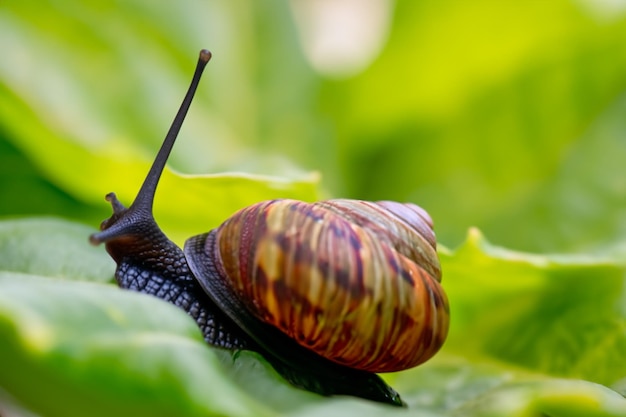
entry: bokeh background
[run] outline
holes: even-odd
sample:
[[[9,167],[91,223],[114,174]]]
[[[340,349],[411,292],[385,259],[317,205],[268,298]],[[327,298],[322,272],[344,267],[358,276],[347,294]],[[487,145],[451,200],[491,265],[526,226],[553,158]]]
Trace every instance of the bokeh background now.
[[[56,215],[95,225],[110,213],[102,197],[121,180],[138,185],[142,174],[111,172],[109,161],[151,160],[185,92],[199,48],[210,48],[214,54],[171,159],[171,166],[184,174],[239,172],[294,179],[309,178],[312,171],[320,172],[322,196],[411,201],[422,205],[434,218],[439,241],[453,248],[463,241],[469,226],[478,226],[492,242],[516,249],[537,252],[591,252],[616,250],[626,233],[626,0],[501,1],[407,0],[232,0],[160,2],[144,0],[102,1],[4,0],[0,10],[0,217]]]

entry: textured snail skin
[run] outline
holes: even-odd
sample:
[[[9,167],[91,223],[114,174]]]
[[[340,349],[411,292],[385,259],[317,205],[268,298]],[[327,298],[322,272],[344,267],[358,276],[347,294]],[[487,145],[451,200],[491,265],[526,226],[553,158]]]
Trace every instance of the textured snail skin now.
[[[102,224],[101,229],[105,230],[120,219],[129,218],[124,236],[106,241],[105,248],[117,264],[115,276],[120,287],[152,295],[172,303],[187,312],[198,324],[207,343],[214,346],[231,350],[245,349],[257,352],[264,356],[277,372],[294,386],[323,395],[352,395],[379,402],[400,406],[404,404],[397,393],[375,374],[360,371],[337,365],[313,354],[308,354],[307,361],[299,362],[293,359],[290,346],[295,345],[296,350],[299,346],[288,339],[272,351],[252,339],[241,325],[232,320],[207,294],[200,284],[203,279],[197,279],[191,272],[183,251],[165,236],[151,217],[144,214],[135,215],[113,198],[114,215]]]
[[[123,237],[106,243],[105,248],[117,264],[115,277],[120,287],[155,296],[171,303],[183,309],[194,319],[200,328],[208,344],[228,349],[255,349],[256,344],[209,299],[190,271],[182,250],[167,238],[152,219],[136,216],[139,218],[131,223],[131,229]],[[118,207],[109,222],[122,216],[129,210]],[[108,225],[106,220],[100,228],[105,231]]]

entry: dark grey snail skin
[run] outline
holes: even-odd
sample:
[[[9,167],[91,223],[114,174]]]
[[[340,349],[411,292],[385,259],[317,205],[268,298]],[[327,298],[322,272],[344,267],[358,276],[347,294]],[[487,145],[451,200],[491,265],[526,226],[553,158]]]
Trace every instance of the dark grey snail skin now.
[[[162,233],[152,216],[152,205],[158,181],[195,91],[201,74],[211,55],[203,49],[189,90],[160,150],[158,155],[135,200],[129,208],[124,207],[112,193],[106,196],[113,208],[113,215],[102,223],[100,232],[91,236],[90,241],[94,244],[104,243],[107,251],[117,264],[115,276],[120,287],[156,296],[183,309],[195,320],[202,332],[207,343],[220,348],[235,350],[244,349],[258,352],[273,366],[275,370],[294,386],[324,395],[350,395],[397,406],[405,405],[398,394],[375,374],[342,366],[302,348],[294,341],[272,329],[266,329],[244,311],[239,311],[237,305],[224,300],[213,300],[200,284],[199,280],[207,281],[210,277],[197,277],[191,271],[185,253]],[[203,265],[204,273],[210,274],[214,267],[208,259]],[[250,328],[255,330],[255,336],[249,335]],[[223,305],[228,305],[226,313]]]
[[[252,349],[254,344],[244,332],[233,324],[215,304],[210,301],[190,271],[182,250],[167,238],[159,229],[154,221],[142,215],[135,216],[123,239],[107,241],[106,249],[117,264],[115,277],[120,287],[156,296],[183,309],[197,322],[208,344],[227,349]],[[127,209],[122,206],[111,193],[107,198],[115,203],[115,215],[130,217]]]

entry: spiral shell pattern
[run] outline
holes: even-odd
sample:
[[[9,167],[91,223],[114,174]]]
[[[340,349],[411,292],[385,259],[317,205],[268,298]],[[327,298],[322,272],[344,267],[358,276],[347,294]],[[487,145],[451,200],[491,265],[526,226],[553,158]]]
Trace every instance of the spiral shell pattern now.
[[[410,368],[425,361],[438,351],[448,332],[449,311],[447,298],[440,284],[441,274],[432,222],[426,212],[412,204],[337,199],[311,203],[289,200],[270,200],[248,207],[236,213],[218,228],[215,258],[227,284],[251,313],[264,322],[273,325],[303,346],[336,363],[371,372],[390,372]]]

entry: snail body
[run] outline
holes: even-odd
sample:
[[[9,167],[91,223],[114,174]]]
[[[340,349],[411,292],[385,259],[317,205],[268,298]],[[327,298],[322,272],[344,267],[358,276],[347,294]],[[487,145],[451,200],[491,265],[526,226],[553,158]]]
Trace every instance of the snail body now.
[[[292,384],[324,395],[347,394],[402,406],[400,396],[374,373],[405,370],[426,361],[439,350],[447,335],[449,316],[448,301],[440,284],[441,273],[431,219],[425,211],[415,205],[387,201],[375,202],[341,199],[308,203],[292,200],[269,200],[241,209],[213,231],[189,238],[182,251],[160,231],[152,215],[152,204],[157,183],[210,53],[202,51],[192,83],[183,104],[135,201],[126,209],[112,193],[107,196],[113,207],[113,215],[102,223],[100,232],[91,236],[92,243],[103,243],[117,264],[116,278],[120,286],[159,296],[183,308],[197,321],[209,344],[230,349],[248,349],[258,351]]]

